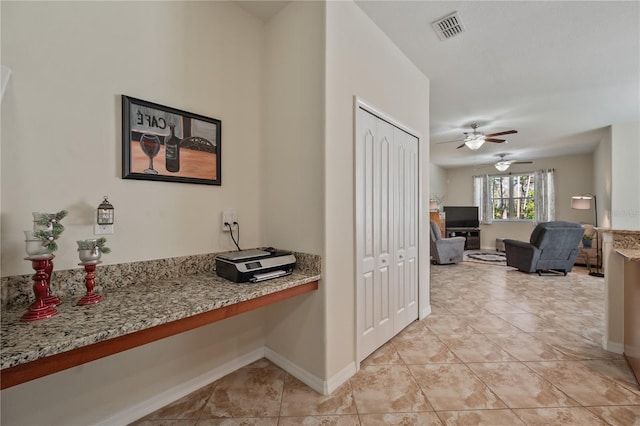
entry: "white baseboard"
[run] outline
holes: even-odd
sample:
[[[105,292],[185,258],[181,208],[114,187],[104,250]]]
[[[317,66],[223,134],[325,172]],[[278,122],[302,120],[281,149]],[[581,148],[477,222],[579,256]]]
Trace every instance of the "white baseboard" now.
[[[356,373],[356,364],[352,363],[345,367],[336,375],[325,381],[310,373],[267,347],[261,347],[194,378],[169,389],[147,400],[132,406],[95,424],[100,425],[128,424],[145,416],[209,384],[245,366],[262,358],[266,358],[319,393],[328,395],[344,383]]]
[[[623,354],[624,352],[624,344],[622,343],[607,341],[603,338],[603,349],[618,354]]]
[[[324,395],[328,395],[344,383],[357,372],[355,362],[348,365],[337,374],[325,381],[317,377],[301,367],[268,348],[265,348],[265,357],[296,378],[319,393]]]
[[[149,414],[193,392],[253,362],[265,357],[265,348],[261,347],[251,352],[234,359],[201,375],[179,385],[171,388],[147,400],[133,406],[110,417],[96,423],[98,425],[128,424]]]
[[[349,364],[345,367],[342,370],[325,382],[325,390],[324,395],[328,395],[337,389],[351,378],[357,371],[357,366],[355,362]]]
[[[419,320],[421,320],[425,318],[429,315],[431,314],[431,306],[430,304],[420,311],[420,315]]]
[[[300,367],[286,358],[283,357],[266,346],[264,350],[266,358],[299,380],[318,392],[324,394],[324,381]]]

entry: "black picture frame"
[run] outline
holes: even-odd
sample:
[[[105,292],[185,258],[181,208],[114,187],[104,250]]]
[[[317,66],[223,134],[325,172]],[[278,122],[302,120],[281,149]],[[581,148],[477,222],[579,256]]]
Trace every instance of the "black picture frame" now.
[[[165,106],[124,95],[122,97],[122,178],[212,185],[221,185],[221,120]]]

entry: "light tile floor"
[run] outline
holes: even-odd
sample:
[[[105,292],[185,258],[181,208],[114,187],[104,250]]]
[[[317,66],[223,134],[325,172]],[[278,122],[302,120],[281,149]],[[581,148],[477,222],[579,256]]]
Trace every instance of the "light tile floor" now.
[[[524,274],[507,267],[466,262],[458,265],[431,266],[432,315],[413,323],[364,361],[359,372],[330,396],[320,395],[267,360],[259,360],[137,421],[135,425],[427,425],[640,425],[640,392],[638,384],[623,357],[600,349],[604,312],[603,279],[589,276],[583,268],[577,267],[567,276],[543,276]]]

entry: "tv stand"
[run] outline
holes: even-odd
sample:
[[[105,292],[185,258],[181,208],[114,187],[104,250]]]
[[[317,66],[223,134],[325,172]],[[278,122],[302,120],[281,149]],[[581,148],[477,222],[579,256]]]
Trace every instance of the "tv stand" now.
[[[462,236],[466,238],[464,249],[467,250],[476,249],[480,249],[480,235],[481,231],[480,228],[464,227],[454,227],[452,228],[446,228],[446,237],[448,238],[458,236]]]

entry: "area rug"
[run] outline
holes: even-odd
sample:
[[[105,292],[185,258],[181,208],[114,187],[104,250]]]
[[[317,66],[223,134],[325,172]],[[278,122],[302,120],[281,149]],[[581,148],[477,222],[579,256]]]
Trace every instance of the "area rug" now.
[[[506,253],[498,251],[482,250],[466,250],[464,253],[463,261],[475,262],[479,263],[499,265],[502,266],[506,266]]]

